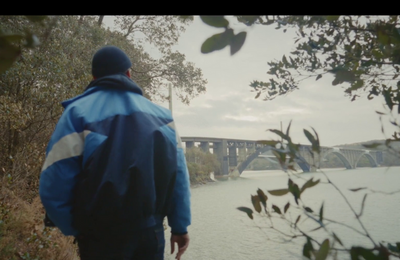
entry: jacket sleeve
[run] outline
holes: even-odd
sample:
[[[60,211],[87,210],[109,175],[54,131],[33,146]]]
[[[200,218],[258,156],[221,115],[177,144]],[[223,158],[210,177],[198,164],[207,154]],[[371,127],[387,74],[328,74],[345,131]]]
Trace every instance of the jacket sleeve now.
[[[65,235],[71,235],[76,236],[78,232],[72,226],[72,219],[71,210],[72,206],[73,190],[76,184],[77,176],[81,170],[81,165],[85,134],[88,134],[80,128],[80,123],[75,110],[71,109],[64,112],[56,126],[55,130],[52,135],[46,151],[46,158],[40,175],[39,194],[43,205],[49,218],[61,231]]]
[[[190,197],[191,197],[190,188],[189,174],[184,153],[180,137],[175,129],[176,133],[177,143],[177,173],[173,196],[173,207],[172,211],[168,216],[168,223],[171,228],[171,233],[176,234],[187,234],[187,227],[191,224],[191,220]]]

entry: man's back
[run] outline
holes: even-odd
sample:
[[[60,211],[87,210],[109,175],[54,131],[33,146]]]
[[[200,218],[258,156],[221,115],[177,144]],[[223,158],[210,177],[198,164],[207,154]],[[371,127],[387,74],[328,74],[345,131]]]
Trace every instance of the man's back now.
[[[149,228],[158,231],[164,217],[168,215],[168,222],[172,231],[171,241],[177,242],[180,248],[178,255],[182,254],[188,245],[187,227],[190,223],[190,192],[187,168],[180,140],[174,128],[174,124],[170,111],[151,102],[142,96],[142,91],[130,78],[130,72],[125,70],[132,65],[126,55],[116,47],[111,46],[98,50],[93,59],[93,70],[94,79],[82,95],[63,102],[65,109],[52,136],[46,151],[46,158],[41,174],[39,192],[48,216],[65,235],[87,238],[78,240],[78,246],[84,248],[88,255],[102,255],[96,249],[98,239],[113,238],[114,241],[124,241],[130,255],[139,253],[131,242],[127,243],[126,236],[134,239],[131,235]],[[123,251],[117,248],[107,250],[118,255]],[[163,251],[163,245],[156,252]],[[87,246],[88,240],[93,246]]]

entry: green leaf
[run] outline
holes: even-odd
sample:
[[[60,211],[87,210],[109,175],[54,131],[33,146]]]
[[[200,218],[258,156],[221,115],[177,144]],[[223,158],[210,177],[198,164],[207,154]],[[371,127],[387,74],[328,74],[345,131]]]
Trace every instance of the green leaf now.
[[[247,207],[238,207],[237,209],[240,211],[245,212],[249,217],[249,218],[253,219],[253,215],[251,214],[253,214],[253,210]]]
[[[229,24],[228,20],[225,19],[224,16],[200,16],[201,20],[208,25],[219,28],[221,28],[225,27],[226,28]]]
[[[341,241],[333,231],[332,233],[334,238],[339,244],[343,246],[343,243]]]
[[[284,213],[286,213],[290,206],[290,205],[289,201],[285,206],[284,209]]]
[[[282,214],[281,211],[278,206],[274,205],[272,205],[273,210],[279,214]]]
[[[24,37],[24,36],[20,34],[0,34],[0,41],[6,40],[8,43],[15,42],[13,43],[18,43],[25,38]]]
[[[326,19],[331,22],[334,21],[338,20],[340,16],[327,16]]]
[[[258,189],[257,192],[258,196],[260,201],[264,207],[265,209],[266,207],[266,202],[268,199],[267,195],[260,189]]]
[[[296,220],[294,225],[296,226],[299,221],[301,217],[301,215],[298,215],[297,219]]]
[[[361,256],[366,260],[384,259],[386,258],[378,258],[372,251],[372,250],[361,247],[357,247],[353,246],[350,250],[351,260],[356,260],[360,259],[359,256]],[[386,259],[388,259],[387,257]]]
[[[304,207],[305,210],[310,213],[313,213],[313,210],[312,209],[308,207]]]
[[[311,178],[305,183],[303,185],[300,191],[300,193],[304,192],[305,189],[306,191],[306,189],[314,186],[318,184],[320,181],[319,179],[314,182],[313,179],[313,177]]]
[[[36,23],[41,22],[47,18],[47,16],[37,15],[33,16],[26,16],[26,17],[29,21],[34,22]]]
[[[251,199],[254,209],[259,213],[260,213],[262,209],[261,210],[260,198],[256,195],[251,195]]]
[[[270,129],[268,130],[278,135],[283,139],[288,140],[290,140],[290,137],[286,135],[282,132],[280,130],[274,129]]]
[[[287,128],[286,132],[286,136],[289,136],[289,133],[291,125],[292,120],[290,120],[290,121]]]
[[[315,260],[325,260],[327,258],[330,248],[329,239],[325,239],[321,245],[319,250],[316,254],[315,256]]]
[[[311,240],[308,236],[307,238],[307,242],[304,244],[303,249],[303,256],[304,256],[309,259],[311,259],[311,252],[315,251],[314,250],[312,245]]]
[[[316,77],[316,81],[321,78],[322,78],[322,75],[320,74]]]
[[[201,52],[205,54],[208,53],[225,48],[230,43],[231,39],[233,36],[233,29],[229,29],[222,33],[216,34],[210,37],[202,44],[201,48]]]
[[[272,195],[277,196],[281,196],[286,194],[290,191],[287,189],[279,189],[277,190],[273,190],[267,191]]]
[[[385,99],[386,103],[390,109],[391,111],[392,109],[394,105],[394,104],[391,97],[391,91],[385,90],[383,90],[382,93]]]
[[[322,222],[323,222],[323,211],[324,203],[322,203],[319,214],[319,221]]]
[[[355,192],[359,191],[360,190],[367,189],[367,187],[363,187],[359,188],[349,189],[350,191]]]
[[[234,35],[231,39],[230,45],[230,49],[231,55],[233,55],[238,51],[240,50],[244,43],[246,38],[247,33],[245,32],[241,32],[236,35]]]
[[[313,144],[317,141],[316,140],[314,137],[308,130],[304,129],[303,130],[303,131],[305,135],[312,145]]]
[[[292,180],[290,178],[288,181],[288,188],[290,192],[291,192],[294,197],[296,203],[298,206],[298,199],[299,199],[301,194],[300,191],[300,190],[297,184],[294,184]]]
[[[19,56],[21,52],[20,48],[17,47],[0,38],[0,74],[4,72],[10,68]]]

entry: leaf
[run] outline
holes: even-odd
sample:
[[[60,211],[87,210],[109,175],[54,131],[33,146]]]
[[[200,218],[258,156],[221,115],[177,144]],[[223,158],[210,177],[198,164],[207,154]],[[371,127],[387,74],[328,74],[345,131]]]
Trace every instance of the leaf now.
[[[261,212],[262,208],[261,209],[260,198],[256,195],[251,195],[251,199],[254,209],[259,213]]]
[[[274,205],[272,205],[272,207],[276,213],[277,212],[278,214],[282,214],[281,211],[278,206]]]
[[[319,214],[319,221],[322,222],[323,222],[323,213],[324,203],[322,203]]]
[[[284,209],[284,213],[286,213],[290,206],[290,205],[289,201],[285,206]]]
[[[291,125],[292,120],[291,120],[288,125],[286,132],[286,136],[289,136],[289,133]]]
[[[225,48],[230,42],[230,41],[233,36],[233,29],[229,29],[222,33],[216,34],[210,37],[202,44],[201,48],[201,52],[205,54],[208,53]]]
[[[319,179],[314,182],[313,179],[313,177],[311,178],[305,183],[303,185],[300,191],[300,193],[304,192],[305,189],[306,191],[306,189],[314,186],[318,184],[320,181]]]
[[[383,90],[382,93],[383,97],[384,96],[386,103],[390,109],[391,111],[392,109],[394,105],[394,104],[391,97],[391,92],[387,90]]]
[[[301,215],[298,215],[298,216],[295,222],[295,227],[299,221],[301,217]]]
[[[304,207],[305,210],[310,213],[313,213],[313,210],[312,209],[308,207]]]
[[[360,212],[358,215],[360,217],[362,214],[364,209],[366,198],[368,194],[365,194],[363,198],[361,207]]]
[[[332,233],[334,238],[339,244],[343,246],[343,243],[341,241],[333,231]]]
[[[303,131],[305,135],[312,145],[313,144],[317,141],[316,140],[314,137],[308,130],[304,129],[303,130]]]
[[[334,21],[338,20],[340,16],[327,16],[326,19],[331,22]]]
[[[319,250],[316,254],[315,256],[315,260],[325,260],[327,258],[330,248],[329,239],[325,239],[321,245]]]
[[[225,19],[224,16],[200,16],[201,20],[208,25],[219,28],[221,28],[225,27],[226,28],[229,24],[228,20]]]
[[[18,43],[25,38],[24,37],[24,36],[20,34],[10,34],[4,33],[6,34],[0,34],[0,41],[4,40],[3,39],[7,41],[8,43],[13,42]]]
[[[252,209],[245,207],[240,207],[236,208],[240,211],[244,211],[242,212],[248,213],[246,214],[250,217],[249,218],[253,219],[253,214],[252,216],[253,212]]]
[[[267,191],[272,195],[277,196],[281,196],[286,194],[290,191],[287,189],[279,189],[277,190],[273,190]]]
[[[260,201],[264,207],[265,209],[266,207],[266,202],[268,199],[267,195],[260,189],[258,189],[257,192],[258,196]]]
[[[230,51],[231,55],[233,55],[240,50],[244,43],[246,38],[247,33],[245,32],[241,32],[236,35],[235,35],[231,38],[230,45]]]
[[[26,17],[29,21],[37,23],[37,22],[41,22],[47,18],[47,16],[37,15],[33,15],[35,16],[26,16]]]
[[[270,129],[268,130],[280,136],[282,139],[289,140],[290,138],[281,131],[276,129]]]
[[[20,54],[21,52],[20,48],[17,47],[12,45],[3,39],[0,38],[0,47],[1,45],[0,52],[0,74],[4,72],[10,68],[16,60]]]
[[[321,78],[322,78],[322,75],[320,74],[316,77],[316,81]]]
[[[360,190],[367,189],[367,187],[363,187],[359,188],[349,189],[350,191],[355,192],[359,191]]]
[[[311,259],[311,252],[313,252],[314,251],[311,241],[309,237],[307,237],[307,242],[304,244],[303,249],[303,256],[304,256],[309,259]]]

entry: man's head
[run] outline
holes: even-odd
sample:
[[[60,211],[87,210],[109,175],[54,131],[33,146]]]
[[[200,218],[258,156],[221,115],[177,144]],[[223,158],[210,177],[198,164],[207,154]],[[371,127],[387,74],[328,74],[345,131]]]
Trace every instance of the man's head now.
[[[101,48],[94,54],[92,61],[92,74],[94,78],[98,78],[109,75],[121,73],[122,74],[127,74],[129,77],[129,69],[132,65],[132,64],[129,58],[122,50],[117,47],[109,45]]]

